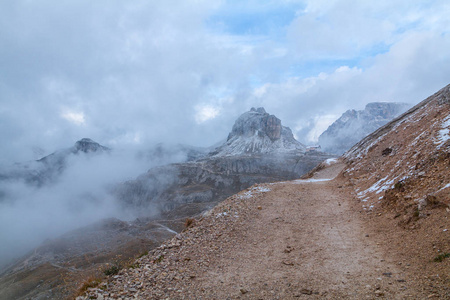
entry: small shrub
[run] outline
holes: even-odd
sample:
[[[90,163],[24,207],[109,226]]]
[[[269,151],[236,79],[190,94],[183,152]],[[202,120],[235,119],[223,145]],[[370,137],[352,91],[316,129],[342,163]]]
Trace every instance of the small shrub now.
[[[449,258],[450,257],[450,253],[443,253],[441,254],[440,254],[434,258],[434,262],[442,262],[445,258]]]
[[[113,265],[107,269],[106,269],[102,272],[107,276],[113,275],[117,275],[119,273],[120,269],[121,268],[117,265],[115,264]]]
[[[195,219],[193,218],[186,218],[185,223],[185,227],[187,228],[192,227],[195,223]]]
[[[137,257],[138,259],[143,257],[147,255],[148,255],[148,251],[146,251]]]
[[[140,267],[140,264],[138,263],[134,263],[129,265],[128,264],[128,268],[135,269]]]

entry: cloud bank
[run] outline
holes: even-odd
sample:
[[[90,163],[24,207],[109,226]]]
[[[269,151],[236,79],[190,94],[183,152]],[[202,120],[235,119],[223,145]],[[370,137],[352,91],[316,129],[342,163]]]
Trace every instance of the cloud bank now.
[[[0,133],[4,141],[1,151],[1,164],[35,158],[32,148],[48,151],[69,145],[82,137],[90,137],[108,146],[146,144],[164,141],[206,146],[213,144],[226,136],[237,116],[253,106],[265,106],[267,111],[280,117],[302,142],[312,143],[324,126],[324,116],[338,116],[348,108],[360,109],[369,101],[399,101],[416,103],[448,83],[450,78],[449,49],[449,4],[445,1],[379,1],[375,3],[347,1],[182,1],[70,1],[32,1],[19,0],[0,3],[0,124]]]

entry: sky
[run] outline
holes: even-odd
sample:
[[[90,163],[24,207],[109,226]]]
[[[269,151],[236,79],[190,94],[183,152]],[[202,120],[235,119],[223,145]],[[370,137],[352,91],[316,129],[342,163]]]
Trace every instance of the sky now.
[[[315,144],[320,133],[347,109],[362,109],[370,101],[394,101],[415,104],[450,83],[450,1],[417,1],[281,0],[273,1],[203,0],[165,1],[69,0],[7,0],[0,2],[0,135],[3,141],[0,150],[0,164],[36,159],[57,149],[71,146],[79,139],[87,137],[112,148],[144,147],[160,142],[210,146],[226,138],[236,118],[252,107],[262,107],[282,120],[282,124],[291,128],[298,139],[305,144]]]

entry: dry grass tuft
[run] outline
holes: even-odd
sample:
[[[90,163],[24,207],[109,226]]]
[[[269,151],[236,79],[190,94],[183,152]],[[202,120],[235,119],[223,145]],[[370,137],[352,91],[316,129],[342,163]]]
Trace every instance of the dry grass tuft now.
[[[193,218],[186,218],[185,225],[186,228],[190,228],[190,227],[194,226],[195,222],[195,219]]]

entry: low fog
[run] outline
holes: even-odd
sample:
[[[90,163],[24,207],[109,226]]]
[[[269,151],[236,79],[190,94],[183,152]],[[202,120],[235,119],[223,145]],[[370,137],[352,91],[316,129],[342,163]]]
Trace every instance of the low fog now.
[[[45,239],[54,238],[72,229],[87,225],[104,218],[114,217],[124,220],[133,220],[137,213],[130,208],[123,207],[112,194],[111,190],[116,185],[127,180],[133,179],[154,166],[183,161],[187,159],[186,153],[175,146],[158,145],[147,149],[117,150],[101,153],[85,153],[71,154],[67,157],[65,169],[51,181],[45,183],[40,187],[22,180],[0,180],[0,236],[0,267],[42,243]],[[40,163],[34,162],[26,164],[35,167]],[[158,211],[148,211],[148,214],[156,214]],[[10,166],[9,170],[15,168]]]

